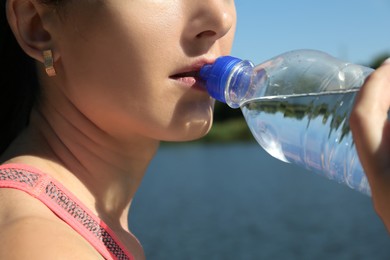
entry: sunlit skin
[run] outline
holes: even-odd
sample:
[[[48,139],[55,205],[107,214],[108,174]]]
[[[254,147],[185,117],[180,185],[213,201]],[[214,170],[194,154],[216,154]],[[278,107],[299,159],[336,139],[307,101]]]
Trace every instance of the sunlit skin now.
[[[60,54],[57,64],[60,76],[53,79],[70,101],[101,129],[113,134],[119,139],[127,139],[132,133],[160,140],[190,140],[203,135],[210,126],[210,115],[213,102],[205,92],[193,91],[186,85],[169,77],[184,70],[197,70],[193,66],[200,66],[204,63],[211,62],[220,55],[229,53],[233,37],[234,15],[234,1],[205,1],[201,3],[190,1],[118,1],[108,1],[104,4],[80,1],[69,6],[67,23],[60,25],[61,29],[53,29],[53,37],[57,47],[53,51]]]
[[[389,158],[390,150],[390,123],[388,117],[388,113],[390,106],[390,58],[383,65],[370,75],[358,95],[350,120],[350,124],[357,150],[359,157],[370,184],[372,193],[372,197],[376,211],[383,221],[390,235],[390,209],[389,205],[390,197],[390,162]]]
[[[8,18],[17,40],[25,52],[37,61],[42,89],[40,101],[32,113],[30,125],[17,139],[2,157],[2,161],[26,163],[36,167],[56,178],[113,229],[137,259],[144,259],[143,250],[133,235],[129,233],[127,223],[130,204],[148,165],[156,151],[161,140],[174,141],[194,140],[206,134],[211,127],[214,102],[204,90],[196,75],[202,65],[213,62],[218,56],[229,54],[233,41],[236,19],[234,1],[224,0],[195,1],[191,0],[138,0],[72,1],[57,12],[32,0],[7,0]],[[30,217],[40,217],[36,229],[30,232],[55,236],[56,227],[63,227],[63,223],[40,204],[23,194],[0,190],[0,198],[5,191],[11,201],[28,201],[27,211],[25,205],[7,210],[9,215],[22,213]],[[45,48],[53,51],[57,76],[48,78],[44,72],[42,52]],[[77,235],[68,230],[60,236],[71,238],[66,243],[77,243],[71,248],[82,255],[94,250],[72,238]],[[3,237],[14,233],[23,223],[15,221],[15,226],[8,225]],[[4,224],[4,213],[0,210],[0,229]],[[11,207],[4,202],[0,202],[0,208]],[[30,259],[32,253],[43,254],[35,249],[29,252]],[[54,245],[55,240],[41,240]],[[23,229],[26,233],[24,239],[33,234]],[[45,230],[45,221],[51,222]]]

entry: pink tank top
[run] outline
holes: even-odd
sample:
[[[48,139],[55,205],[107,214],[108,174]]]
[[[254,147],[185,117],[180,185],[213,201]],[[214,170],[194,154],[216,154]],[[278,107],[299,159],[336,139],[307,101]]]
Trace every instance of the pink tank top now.
[[[57,181],[40,171],[27,165],[19,164],[7,164],[5,165],[0,165],[0,188],[12,188],[21,190],[40,200],[61,219],[74,229],[82,236],[106,259],[124,259],[135,260],[131,253],[127,251],[123,245],[108,226],[92,212],[87,208],[72,194],[62,185]]]

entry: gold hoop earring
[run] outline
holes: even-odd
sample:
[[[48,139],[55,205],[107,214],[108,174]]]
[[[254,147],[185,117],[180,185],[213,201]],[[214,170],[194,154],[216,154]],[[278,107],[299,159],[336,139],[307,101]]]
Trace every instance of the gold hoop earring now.
[[[43,50],[44,63],[45,69],[48,76],[51,77],[56,76],[56,72],[54,66],[54,62],[53,55],[51,50],[45,50],[44,52]]]

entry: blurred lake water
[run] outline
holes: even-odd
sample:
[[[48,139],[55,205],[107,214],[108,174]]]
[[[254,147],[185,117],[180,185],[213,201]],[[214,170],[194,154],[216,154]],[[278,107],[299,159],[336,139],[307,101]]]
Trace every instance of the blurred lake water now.
[[[241,260],[266,259],[390,259],[390,236],[374,211],[370,198],[343,185],[339,184],[295,166],[281,162],[269,156],[255,143],[238,143],[225,145],[207,144],[162,146],[149,168],[132,206],[129,220],[131,229],[142,243],[148,260],[205,259],[237,259]]]

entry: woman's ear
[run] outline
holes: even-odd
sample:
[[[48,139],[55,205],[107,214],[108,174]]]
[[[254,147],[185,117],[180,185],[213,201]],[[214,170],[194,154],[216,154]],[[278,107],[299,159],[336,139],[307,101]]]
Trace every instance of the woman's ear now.
[[[46,17],[49,13],[53,14],[52,9],[44,5],[40,4],[35,0],[8,0],[6,6],[7,18],[16,39],[23,50],[31,57],[41,62],[44,62],[43,51],[54,48],[51,35],[46,28],[44,22]]]

